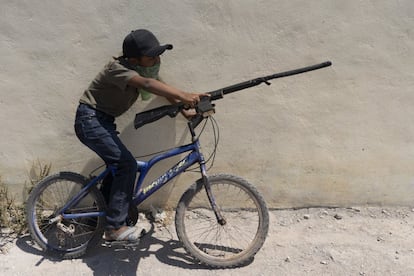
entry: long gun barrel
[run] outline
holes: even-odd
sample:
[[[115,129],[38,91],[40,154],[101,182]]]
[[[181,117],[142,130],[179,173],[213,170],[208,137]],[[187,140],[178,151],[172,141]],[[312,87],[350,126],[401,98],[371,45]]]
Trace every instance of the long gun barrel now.
[[[211,96],[211,100],[215,100],[218,99],[223,98],[223,95],[231,93],[252,87],[264,83],[270,85],[269,80],[290,76],[307,72],[319,69],[330,66],[333,64],[329,61],[327,61],[322,63],[310,66],[292,70],[274,74],[263,77],[261,77],[247,81],[236,84],[223,88],[210,92],[209,93]]]

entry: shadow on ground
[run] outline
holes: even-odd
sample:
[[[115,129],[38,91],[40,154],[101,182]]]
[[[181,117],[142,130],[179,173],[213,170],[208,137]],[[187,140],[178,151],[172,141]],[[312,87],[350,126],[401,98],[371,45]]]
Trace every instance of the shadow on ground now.
[[[180,241],[165,236],[169,235],[162,235],[154,233],[155,226],[152,224],[151,229],[142,239],[139,245],[134,249],[117,246],[108,248],[104,246],[102,241],[93,248],[89,249],[86,255],[80,258],[93,271],[93,275],[137,275],[139,268],[140,260],[154,255],[158,261],[162,264],[181,268],[189,270],[211,270],[212,268],[206,266],[198,263],[182,248]],[[40,267],[44,261],[55,263],[68,262],[72,260],[64,260],[56,256],[46,254],[34,243],[28,234],[17,239],[16,244],[21,250],[27,253],[40,256],[40,260],[35,265]]]

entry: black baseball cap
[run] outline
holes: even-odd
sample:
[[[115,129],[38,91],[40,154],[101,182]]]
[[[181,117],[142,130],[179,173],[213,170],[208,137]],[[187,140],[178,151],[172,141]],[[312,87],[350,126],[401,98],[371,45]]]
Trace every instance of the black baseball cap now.
[[[153,33],[147,30],[143,29],[139,29],[134,31],[133,31],[126,36],[123,42],[123,56],[128,58],[129,57],[135,57],[146,56],[153,57],[161,55],[166,50],[171,50],[174,46],[170,44],[160,45],[158,40]]]

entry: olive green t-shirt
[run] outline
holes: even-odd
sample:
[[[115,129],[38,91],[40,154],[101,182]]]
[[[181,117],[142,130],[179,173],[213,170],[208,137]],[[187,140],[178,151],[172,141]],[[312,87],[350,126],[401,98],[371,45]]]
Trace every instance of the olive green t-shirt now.
[[[93,108],[115,117],[119,116],[128,110],[137,99],[139,95],[138,89],[128,85],[128,81],[133,77],[138,75],[137,72],[124,66],[119,60],[116,59],[106,64],[104,68],[95,78],[84,92],[80,99],[80,103],[88,104]]]

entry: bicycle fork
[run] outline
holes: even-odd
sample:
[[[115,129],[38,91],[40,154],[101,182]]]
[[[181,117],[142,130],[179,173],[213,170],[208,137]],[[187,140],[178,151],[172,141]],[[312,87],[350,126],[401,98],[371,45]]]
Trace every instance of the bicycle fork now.
[[[196,147],[197,153],[199,157],[200,170],[202,175],[201,179],[197,180],[197,182],[201,181],[201,183],[204,187],[207,194],[208,199],[216,217],[218,223],[222,226],[226,224],[226,221],[222,215],[217,205],[213,194],[211,188],[211,186],[208,180],[206,171],[206,163],[203,154],[201,153],[200,144],[196,135],[194,130],[195,126],[199,124],[203,118],[202,116],[199,116],[198,121],[195,123],[191,122],[188,122],[188,127],[189,127],[193,142],[196,143]]]
[[[222,226],[226,224],[226,221],[222,215],[216,203],[214,196],[212,192],[211,186],[207,176],[206,170],[206,166],[204,158],[202,154],[200,153],[201,162],[200,163],[200,168],[202,176],[202,178],[196,181],[198,182],[202,181],[201,182],[205,189],[208,199],[216,217],[218,223]]]
[[[202,181],[202,183],[204,187],[211,206],[213,210],[216,217],[218,223],[223,226],[224,225],[226,224],[226,221],[222,215],[217,205],[213,194],[211,188],[211,186],[208,180],[206,175],[203,174],[203,178],[198,181]]]

